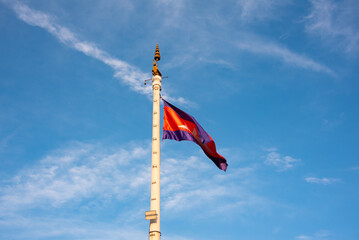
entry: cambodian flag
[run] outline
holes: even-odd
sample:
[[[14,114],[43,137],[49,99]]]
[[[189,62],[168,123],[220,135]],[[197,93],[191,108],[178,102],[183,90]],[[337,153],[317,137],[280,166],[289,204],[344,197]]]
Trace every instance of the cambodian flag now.
[[[185,140],[192,141],[199,145],[207,156],[209,158],[214,162],[219,169],[226,171],[228,165],[224,157],[217,153],[215,144],[212,138],[208,134],[193,117],[174,106],[163,99],[164,105],[164,114],[163,135],[163,139],[173,139],[179,141]]]

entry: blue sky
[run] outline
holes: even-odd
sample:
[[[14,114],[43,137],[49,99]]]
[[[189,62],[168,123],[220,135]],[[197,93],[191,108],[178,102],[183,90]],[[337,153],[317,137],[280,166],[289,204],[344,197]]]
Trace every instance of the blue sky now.
[[[167,100],[195,117],[215,140],[219,153],[227,159],[229,166],[224,174],[191,142],[162,141],[161,150],[161,223],[162,239],[181,240],[227,239],[258,240],[357,240],[359,236],[357,225],[359,221],[359,161],[359,110],[358,58],[359,48],[359,2],[354,0],[315,0],[303,1],[283,0],[191,1],[187,0],[121,1],[90,1],[0,0],[0,239],[124,239],[147,239],[149,223],[144,219],[144,211],[149,210],[151,129],[152,116],[151,87],[143,85],[143,80],[150,78],[155,47],[159,43],[162,58],[158,67],[166,78],[162,83],[162,94]]]

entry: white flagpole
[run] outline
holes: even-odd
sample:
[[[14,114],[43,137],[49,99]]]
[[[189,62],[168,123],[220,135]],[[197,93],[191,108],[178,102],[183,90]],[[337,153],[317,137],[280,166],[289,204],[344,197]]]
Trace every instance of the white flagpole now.
[[[160,73],[157,67],[157,63],[160,59],[159,49],[157,43],[156,51],[153,64],[153,69],[152,71],[153,75],[152,79],[153,97],[153,107],[152,140],[152,146],[151,185],[151,192],[150,211],[146,211],[146,219],[150,220],[149,235],[149,240],[160,240],[161,233],[160,230],[160,100],[161,82],[162,78]]]

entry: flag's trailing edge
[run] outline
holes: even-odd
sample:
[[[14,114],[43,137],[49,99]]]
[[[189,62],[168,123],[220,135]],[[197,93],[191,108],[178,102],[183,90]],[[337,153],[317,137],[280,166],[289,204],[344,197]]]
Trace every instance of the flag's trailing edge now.
[[[226,171],[228,165],[224,157],[217,153],[215,144],[212,138],[208,134],[192,116],[186,113],[169,103],[162,98],[164,105],[163,139],[172,139],[178,141],[186,140],[194,142],[199,145],[207,156],[209,158],[214,162],[219,169]]]

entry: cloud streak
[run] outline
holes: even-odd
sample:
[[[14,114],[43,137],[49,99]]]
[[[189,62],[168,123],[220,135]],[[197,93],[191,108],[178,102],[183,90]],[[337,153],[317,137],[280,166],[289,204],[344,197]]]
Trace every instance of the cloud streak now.
[[[295,239],[302,240],[308,240],[317,239],[321,239],[325,238],[324,239],[331,235],[332,234],[328,231],[326,230],[322,230],[317,232],[316,233],[312,235],[314,236],[304,235],[300,235],[295,237]]]
[[[9,239],[22,239],[26,238],[45,239],[52,237],[60,237],[68,239],[100,239],[104,238],[109,239],[137,239],[144,238],[147,234],[130,221],[140,218],[139,210],[145,211],[142,206],[146,196],[150,196],[148,187],[150,173],[147,159],[150,155],[150,144],[139,143],[126,145],[121,147],[106,147],[99,143],[91,143],[71,142],[67,147],[53,151],[32,166],[22,170],[10,180],[0,184],[0,238]],[[107,215],[112,215],[112,212],[116,212],[115,216],[130,215],[126,221],[121,220],[121,225],[117,217],[108,221]],[[91,219],[99,214],[104,218],[100,223],[91,221],[86,217],[91,214]],[[128,204],[127,210],[119,210],[118,206],[124,203]],[[13,228],[22,229],[21,234],[12,232]]]
[[[354,25],[358,23],[357,12],[359,5],[356,1],[345,0],[340,2],[340,4],[325,0],[311,0],[312,8],[310,14],[306,18],[306,28],[307,32],[320,37],[326,42],[330,43],[332,48],[336,48],[339,46],[344,49],[348,54],[352,51],[357,51],[359,48],[359,29]]]
[[[98,60],[110,67],[114,70],[114,77],[120,80],[124,84],[130,87],[130,89],[138,93],[150,96],[152,95],[152,89],[148,86],[144,86],[144,80],[151,78],[151,75],[143,72],[135,66],[119,59],[113,57],[105,51],[97,47],[95,43],[81,40],[76,36],[76,34],[69,29],[59,24],[55,21],[54,17],[46,13],[33,9],[22,3],[18,2],[4,1],[3,2],[13,9],[19,19],[32,26],[41,27],[50,33],[63,44],[76,50],[88,56]],[[170,98],[174,102],[184,105],[192,104],[190,103],[192,102],[182,97],[177,98],[168,96],[167,92],[167,98]]]
[[[122,226],[134,226],[134,231],[130,231],[130,235],[115,235],[122,239],[130,239],[143,233],[137,230],[136,225],[142,217],[149,199],[150,169],[150,145],[137,142],[117,147],[111,147],[98,143],[71,142],[68,146],[51,152],[31,167],[25,168],[15,175],[12,180],[0,186],[0,229],[14,228],[21,228],[23,233],[38,239],[57,236],[74,239],[97,239],[98,235],[110,236],[113,231],[120,229],[112,223],[120,221]],[[162,156],[161,177],[163,216],[170,219],[174,211],[179,218],[189,216],[196,217],[205,217],[203,212],[210,216],[217,214],[224,214],[243,213],[271,204],[266,198],[259,196],[252,191],[255,168],[251,167],[233,169],[229,172],[225,173],[220,172],[202,153],[198,152],[201,157],[196,156],[170,158],[166,157],[167,152]],[[94,231],[94,223],[87,220],[88,215],[98,215],[105,216],[109,211],[119,217],[111,218],[102,222],[103,226],[101,231]],[[126,204],[126,210],[117,206]],[[124,221],[121,216],[130,216]],[[11,233],[8,238],[16,239]],[[27,214],[33,211],[37,214]],[[79,212],[73,213],[74,208]],[[0,236],[5,237],[4,231]],[[181,235],[176,238],[182,239]],[[69,217],[70,222],[66,221]]]
[[[290,156],[283,156],[279,153],[278,153],[276,149],[269,149],[270,152],[267,154],[266,158],[267,159],[263,162],[267,165],[273,166],[277,168],[278,171],[284,171],[288,170],[292,168],[302,160],[298,159],[297,159]]]
[[[305,180],[306,182],[311,183],[312,183],[320,185],[329,185],[335,183],[339,181],[339,179],[334,178],[330,178],[322,177],[324,178],[310,177],[306,177]]]
[[[123,61],[112,57],[106,52],[100,49],[93,43],[80,40],[71,30],[56,23],[53,17],[45,13],[31,8],[19,2],[12,3],[4,2],[10,6],[21,20],[30,25],[40,27],[46,30],[58,39],[62,43],[88,56],[96,59],[111,67],[115,72],[114,76],[119,79],[133,90],[141,94],[149,95],[151,92],[151,88],[147,88],[143,86],[143,80],[150,78],[150,74],[145,74],[136,67],[129,64]]]
[[[149,178],[149,173],[143,164],[134,169],[130,167],[133,161],[141,159],[150,154],[150,148],[145,148],[137,147],[126,149],[125,148],[105,150],[99,145],[77,143],[73,143],[74,147],[59,150],[43,159],[36,165],[32,168],[21,171],[13,180],[11,185],[1,189],[0,201],[2,206],[3,211],[15,210],[45,206],[52,207],[59,207],[69,202],[86,200],[84,199],[96,198],[100,201],[104,200],[99,196],[105,196],[120,200],[126,197],[127,198],[134,194],[143,187]],[[127,171],[123,170],[126,167]]]
[[[198,61],[209,64],[218,64],[223,67],[230,68],[237,66],[231,63],[226,60],[225,52],[232,52],[236,49],[249,52],[253,54],[274,58],[287,64],[299,68],[305,69],[336,76],[335,72],[327,66],[309,57],[294,51],[253,32],[246,30],[249,22],[261,22],[264,20],[268,21],[276,18],[280,15],[281,9],[285,12],[284,7],[291,3],[291,1],[283,0],[275,1],[257,0],[253,1],[249,0],[236,0],[229,3],[225,9],[224,13],[220,12],[217,4],[208,3],[208,6],[200,13],[194,12],[189,8],[184,11],[183,7],[176,8],[177,4],[172,1],[164,1],[172,7],[165,10],[171,13],[165,22],[171,22],[171,24],[163,24],[161,32],[165,32],[170,31],[175,28],[191,36],[190,41],[182,41],[175,58],[166,65],[172,67],[181,64]],[[186,24],[178,25],[178,14]],[[221,44],[221,49],[225,49],[222,54],[218,54],[218,44]],[[203,27],[210,23],[214,28]],[[219,55],[225,58],[214,61],[211,59],[218,59]],[[174,8],[178,10],[175,12],[170,11]],[[191,6],[192,2],[187,4]]]
[[[272,204],[269,200],[251,191],[255,181],[254,177],[255,167],[249,167],[234,169],[226,173],[218,172],[214,165],[205,157],[192,156],[188,158],[170,158],[165,160],[162,168],[163,200],[163,209],[167,212],[174,212],[184,214],[191,214],[191,217],[203,217],[203,211],[210,215],[227,213],[231,215],[234,212],[246,213],[250,209],[261,207],[265,207]],[[200,212],[198,216],[193,212]],[[203,205],[204,201],[207,204]]]
[[[285,1],[278,0],[278,1],[256,0],[238,0],[237,3],[241,11],[240,15],[241,19],[246,21],[246,23],[250,21],[259,20],[257,21],[264,20],[274,18],[276,18],[275,11],[278,8],[289,3],[289,1],[283,0]]]
[[[111,223],[93,223],[77,217],[68,218],[54,217],[38,218],[33,218],[18,216],[13,216],[11,219],[7,219],[7,228],[10,229],[15,226],[17,227],[21,227],[22,231],[15,234],[7,233],[4,229],[0,235],[5,239],[55,239],[53,238],[80,240],[94,240],[105,239],[112,240],[121,239],[126,240],[141,239],[145,239],[148,234],[145,229],[141,230],[133,225],[127,225],[122,222],[120,223],[116,221]],[[0,219],[0,227],[4,224]]]
[[[288,64],[298,67],[311,70],[318,72],[323,72],[333,76],[336,74],[329,68],[324,65],[317,62],[307,57],[298,54],[293,52],[286,48],[272,43],[263,43],[262,41],[254,40],[248,40],[246,41],[242,41],[237,43],[236,45],[239,49],[251,52],[251,53],[265,55],[279,59]]]

